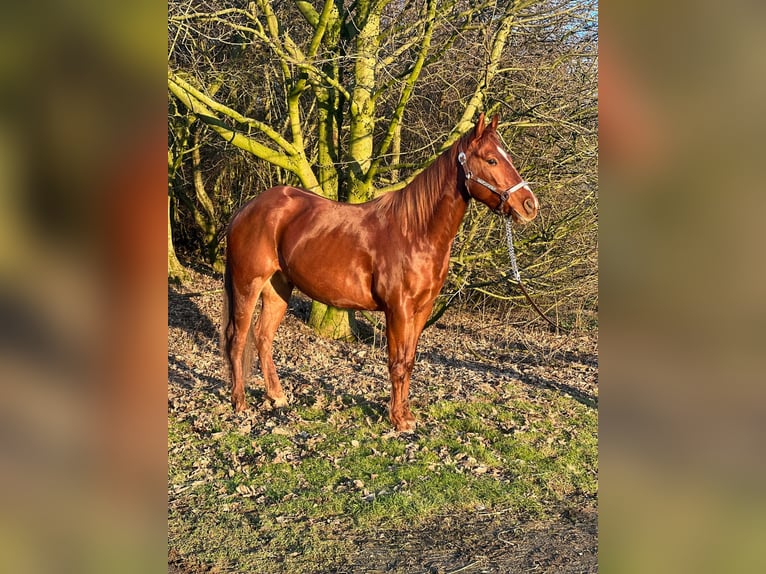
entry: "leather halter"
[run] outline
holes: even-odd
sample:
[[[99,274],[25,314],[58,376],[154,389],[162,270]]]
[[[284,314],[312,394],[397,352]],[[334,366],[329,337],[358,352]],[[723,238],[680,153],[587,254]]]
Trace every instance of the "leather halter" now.
[[[489,190],[500,198],[500,203],[492,211],[502,214],[501,208],[507,201],[512,193],[524,188],[531,192],[531,189],[528,183],[522,179],[520,182],[501,192],[493,185],[479,177],[475,176],[467,167],[467,160],[465,152],[461,150],[458,156],[458,160],[465,174],[466,181],[475,181]]]

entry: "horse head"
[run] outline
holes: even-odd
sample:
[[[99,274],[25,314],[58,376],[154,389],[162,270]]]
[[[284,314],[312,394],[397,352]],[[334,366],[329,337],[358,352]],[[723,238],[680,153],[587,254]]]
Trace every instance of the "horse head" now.
[[[494,211],[506,216],[511,216],[515,222],[529,222],[535,218],[539,210],[539,203],[528,183],[524,181],[513,164],[512,159],[505,149],[497,132],[498,116],[494,116],[490,124],[486,126],[483,112],[479,118],[463,149],[459,149],[458,161],[462,167],[466,180],[465,184],[470,196],[483,203]]]

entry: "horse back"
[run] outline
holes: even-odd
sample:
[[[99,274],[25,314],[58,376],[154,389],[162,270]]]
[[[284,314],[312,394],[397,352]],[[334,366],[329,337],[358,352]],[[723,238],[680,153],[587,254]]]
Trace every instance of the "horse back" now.
[[[240,257],[259,267],[249,273],[253,275],[268,275],[280,270],[289,281],[311,298],[336,307],[354,309],[378,309],[379,303],[374,295],[374,244],[380,242],[381,221],[370,211],[371,206],[346,204],[329,200],[300,188],[277,186],[264,192],[244,206],[232,220],[229,232],[230,259],[233,245],[235,250],[249,253]]]

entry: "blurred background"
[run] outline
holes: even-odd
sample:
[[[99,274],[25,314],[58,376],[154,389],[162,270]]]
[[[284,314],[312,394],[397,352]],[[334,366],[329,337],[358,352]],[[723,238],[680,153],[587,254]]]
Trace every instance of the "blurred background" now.
[[[143,572],[165,568],[166,464],[166,299],[164,281],[165,168],[166,98],[164,70],[166,6],[150,2],[129,3],[76,1],[5,5],[0,28],[0,351],[0,572]]]
[[[766,557],[758,550],[766,532],[763,449],[766,414],[764,362],[766,312],[764,306],[764,185],[761,180],[764,126],[764,6],[738,1],[724,7],[712,2],[651,2],[602,4],[600,11],[600,310],[601,391],[600,414],[600,565],[604,572],[759,572],[766,568]]]
[[[160,571],[166,568],[166,401],[167,173],[167,6],[143,1],[124,4],[80,1],[7,6],[0,27],[0,369],[0,572],[111,572]],[[650,2],[599,5],[599,328],[601,335],[600,444],[600,564],[604,572],[762,572],[766,566],[761,546],[766,534],[763,439],[766,404],[764,388],[764,186],[761,180],[764,126],[764,10],[757,2]]]

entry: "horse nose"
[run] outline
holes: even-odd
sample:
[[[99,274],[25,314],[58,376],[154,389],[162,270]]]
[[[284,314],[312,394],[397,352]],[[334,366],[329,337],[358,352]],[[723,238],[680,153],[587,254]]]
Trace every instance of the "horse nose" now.
[[[538,208],[538,203],[531,197],[524,200],[523,204],[524,208],[529,215],[534,215]]]

